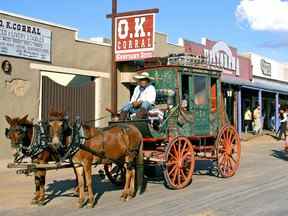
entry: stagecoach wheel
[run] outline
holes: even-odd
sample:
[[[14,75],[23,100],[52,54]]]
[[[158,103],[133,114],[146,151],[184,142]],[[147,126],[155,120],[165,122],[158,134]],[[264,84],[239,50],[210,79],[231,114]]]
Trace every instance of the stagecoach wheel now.
[[[218,171],[220,176],[225,178],[233,176],[239,168],[241,151],[240,138],[236,130],[233,126],[227,125],[225,125],[219,132],[219,133],[216,140],[216,149],[217,159]]]
[[[105,164],[104,166],[104,170],[106,175],[111,182],[113,184],[117,186],[124,186],[125,182],[125,170],[124,166],[118,164],[112,163],[114,164]]]
[[[182,137],[176,137],[169,143],[165,152],[165,161],[164,177],[167,188],[168,187],[171,189],[180,189],[185,187],[192,181],[192,177],[195,165],[195,157],[193,148],[192,144],[188,138]]]

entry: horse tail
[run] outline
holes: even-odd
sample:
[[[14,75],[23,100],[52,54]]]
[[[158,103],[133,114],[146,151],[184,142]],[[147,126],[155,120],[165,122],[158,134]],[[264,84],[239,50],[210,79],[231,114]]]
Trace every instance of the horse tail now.
[[[141,135],[141,141],[136,160],[136,175],[137,191],[139,191],[140,194],[144,193],[145,189],[144,180],[144,163],[143,146],[143,139]]]

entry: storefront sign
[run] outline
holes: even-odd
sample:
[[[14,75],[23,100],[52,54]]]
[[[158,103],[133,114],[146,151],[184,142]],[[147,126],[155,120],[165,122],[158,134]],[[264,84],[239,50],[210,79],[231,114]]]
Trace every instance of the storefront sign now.
[[[271,63],[268,62],[263,59],[261,59],[260,64],[262,73],[267,76],[271,76]]]
[[[153,57],[154,44],[155,36],[155,14],[143,14],[139,15],[128,16],[118,17],[115,18],[115,51],[116,61],[126,61],[144,59]]]
[[[230,49],[224,42],[220,41],[221,42],[217,42],[212,48],[213,49],[204,49],[204,57],[206,57],[209,64],[214,65],[230,70],[236,71],[237,69],[237,64],[236,59],[233,55],[231,50]]]
[[[51,62],[51,31],[43,28],[37,27],[3,19],[0,19],[0,54],[13,56],[26,58],[44,61]]]
[[[236,49],[228,46],[227,44],[222,41],[217,41],[219,42],[209,40],[205,38],[204,38],[201,44],[196,43],[191,41],[181,39],[180,44],[183,44],[185,48],[185,52],[196,56],[200,56],[206,58],[205,62],[210,65],[211,65],[224,69],[223,72],[225,73],[238,75],[240,74],[239,61]]]

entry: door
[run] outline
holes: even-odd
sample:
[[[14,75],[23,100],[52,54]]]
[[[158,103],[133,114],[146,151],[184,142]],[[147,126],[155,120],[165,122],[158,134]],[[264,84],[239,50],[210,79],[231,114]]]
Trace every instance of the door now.
[[[205,135],[209,134],[209,122],[210,124],[209,118],[210,114],[209,97],[210,96],[209,89],[209,81],[207,76],[194,75],[189,77],[189,86],[190,100],[189,111],[194,113],[194,118],[193,133],[196,135]]]
[[[95,119],[95,83],[90,77],[86,77],[82,76],[82,81],[77,81],[75,85],[75,81],[73,87],[69,86],[63,86],[55,82],[46,76],[42,76],[42,99],[41,116],[42,120],[48,120],[48,114],[49,110],[53,110],[58,111],[65,112],[69,115],[69,119],[73,121],[75,120],[75,116],[79,115],[82,121],[87,125],[94,126],[95,124],[93,120]],[[83,78],[86,78],[84,83]]]

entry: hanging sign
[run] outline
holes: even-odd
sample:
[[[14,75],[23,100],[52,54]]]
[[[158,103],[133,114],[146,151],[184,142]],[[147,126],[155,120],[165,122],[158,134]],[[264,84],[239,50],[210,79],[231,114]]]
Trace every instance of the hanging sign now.
[[[147,14],[142,14],[136,15],[115,17],[115,22],[115,55],[116,61],[124,61],[139,60],[153,57],[153,52],[155,44],[155,13],[151,13]]]

